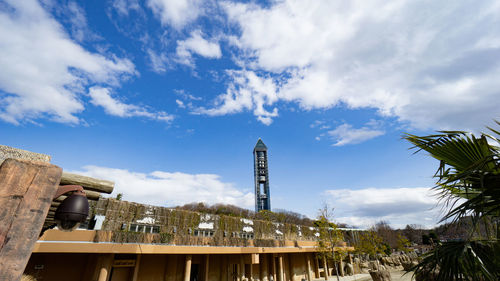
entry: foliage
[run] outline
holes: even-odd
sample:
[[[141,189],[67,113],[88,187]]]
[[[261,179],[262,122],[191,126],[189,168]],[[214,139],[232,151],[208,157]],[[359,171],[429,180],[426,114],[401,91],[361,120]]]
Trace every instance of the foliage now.
[[[364,253],[373,256],[384,253],[385,249],[384,243],[382,237],[381,237],[373,230],[367,230],[369,231],[362,232],[360,235],[358,242],[355,246],[357,252],[360,253]]]
[[[398,238],[397,244],[397,248],[395,248],[399,251],[402,251],[406,253],[410,252],[412,250],[408,247],[411,247],[411,242],[403,236],[401,234],[397,234]]]
[[[471,218],[473,226],[463,241],[455,241],[437,242],[433,251],[430,252],[416,268],[416,274],[424,276],[438,271],[437,280],[500,280],[500,248],[498,240],[500,234],[498,222],[500,215],[500,151],[498,147],[488,143],[488,137],[493,142],[499,143],[498,137],[482,134],[478,137],[468,133],[459,131],[443,131],[439,134],[421,137],[407,134],[404,138],[415,145],[415,149],[427,151],[431,156],[440,161],[436,174],[437,184],[434,189],[439,197],[448,209],[440,221],[448,221],[457,222],[467,217]],[[496,221],[497,238],[490,234],[484,239],[477,239],[478,225],[486,221]],[[500,136],[500,132],[489,128],[495,135]]]
[[[123,193],[118,193],[116,196],[116,200],[121,201],[123,197]]]
[[[303,215],[290,211],[280,209],[273,211],[263,210],[256,213],[247,209],[228,204],[215,204],[211,206],[201,202],[197,203],[191,203],[176,207],[176,209],[186,210],[195,212],[229,216],[260,220],[264,220],[278,223],[302,225],[307,226],[312,226],[313,224],[312,220]]]
[[[344,237],[342,231],[338,229],[336,225],[331,221],[333,216],[333,209],[329,209],[329,208],[326,204],[323,208],[319,210],[319,214],[318,218],[315,222],[316,226],[317,224],[319,234],[317,243],[317,247],[319,252],[322,257],[330,258],[334,260],[338,277],[338,270],[336,262],[341,260],[345,257],[346,253],[342,248],[336,248],[340,243],[344,241]]]

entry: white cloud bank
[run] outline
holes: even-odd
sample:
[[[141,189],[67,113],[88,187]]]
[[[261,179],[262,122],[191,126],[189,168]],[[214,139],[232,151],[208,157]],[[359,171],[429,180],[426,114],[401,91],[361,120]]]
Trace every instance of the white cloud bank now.
[[[188,24],[196,20],[200,15],[204,13],[203,5],[204,1],[200,0],[150,0],[146,2],[148,6],[152,11],[156,17],[158,17],[163,25],[169,25],[177,29],[181,29]]]
[[[125,200],[155,205],[168,206],[174,206],[194,202],[204,202],[208,204],[220,203],[231,204],[247,208],[251,208],[254,203],[254,197],[253,193],[239,190],[233,184],[221,181],[220,176],[213,174],[191,174],[176,172],[155,171],[150,173],[140,173],[128,171],[128,170],[94,166],[85,166],[82,171],[75,171],[75,173],[110,180],[115,182],[115,186],[113,194],[123,193]]]
[[[334,214],[337,221],[367,228],[373,225],[380,220],[388,221],[393,227],[404,227],[408,224],[419,224],[428,227],[432,227],[439,221],[441,209],[438,205],[438,201],[429,188],[366,188],[357,190],[345,189],[325,190],[326,199],[330,206],[334,208]]]
[[[328,134],[335,142],[332,146],[341,146],[351,144],[357,144],[374,138],[385,134],[384,130],[377,129],[378,126],[376,122],[370,122],[364,126],[360,128],[353,128],[352,125],[345,123],[339,126],[334,129],[327,132]],[[319,127],[322,128],[329,128],[327,127]]]
[[[84,110],[85,104],[82,98],[88,90],[92,103],[103,107],[108,114],[123,117],[139,116],[162,121],[170,121],[173,117],[163,112],[152,112],[140,106],[123,104],[110,96],[110,87],[118,87],[123,80],[137,74],[134,64],[126,58],[118,58],[111,54],[107,55],[89,52],[72,40],[59,23],[34,0],[18,1],[10,0],[5,2],[0,10],[0,119],[15,124],[22,122],[36,122],[37,119],[48,118],[58,122],[78,124],[82,121],[75,115]],[[82,41],[88,32],[84,11],[72,1],[68,7],[73,16],[72,22],[74,37]]]
[[[239,74],[235,76],[226,93],[218,97],[216,105],[202,112],[209,114],[227,114],[254,109],[254,114],[270,123],[271,116],[260,115],[263,109],[257,111],[259,96],[269,98],[265,105],[271,107],[280,101],[297,103],[304,109],[322,109],[343,106],[350,108],[375,108],[381,116],[394,117],[417,128],[456,128],[471,129],[481,128],[493,118],[499,118],[500,94],[500,31],[497,27],[500,20],[500,4],[496,1],[466,1],[450,2],[401,0],[397,1],[369,0],[339,1],[322,0],[312,1],[285,0],[272,2],[269,6],[228,2],[223,3],[229,19],[239,27],[240,33],[229,40],[238,51],[237,63],[245,68],[245,76],[255,76],[254,80],[262,80],[273,84],[274,90],[265,94],[258,91],[251,91],[253,80],[241,81]]]
[[[173,120],[174,116],[170,115],[165,112],[151,112],[146,108],[135,105],[127,104],[123,103],[116,99],[111,96],[111,89],[107,88],[93,87],[89,89],[90,102],[96,106],[100,106],[104,108],[105,112],[111,115],[121,117],[145,117],[154,120],[169,122]]]
[[[193,53],[203,57],[213,59],[217,58],[221,58],[222,54],[219,44],[214,40],[208,40],[203,38],[203,34],[200,30],[196,30],[190,33],[190,37],[184,40],[177,41],[176,56],[177,54],[177,62],[183,64],[194,67],[194,62],[192,56]]]

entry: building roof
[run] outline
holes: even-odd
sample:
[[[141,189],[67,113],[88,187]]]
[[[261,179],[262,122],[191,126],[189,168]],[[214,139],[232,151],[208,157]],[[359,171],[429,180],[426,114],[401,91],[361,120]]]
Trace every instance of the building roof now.
[[[267,147],[266,146],[260,138],[259,138],[255,146],[254,151],[257,150],[267,150]]]

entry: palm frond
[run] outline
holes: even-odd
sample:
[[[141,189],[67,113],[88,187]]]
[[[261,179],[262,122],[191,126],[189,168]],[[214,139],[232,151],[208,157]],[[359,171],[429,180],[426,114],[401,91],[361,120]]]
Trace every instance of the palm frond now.
[[[495,255],[492,241],[454,241],[443,243],[424,256],[423,260],[411,270],[414,270],[416,275],[424,276],[428,276],[431,280],[439,281],[462,280],[473,280],[496,281],[500,277],[498,269],[491,257]]]

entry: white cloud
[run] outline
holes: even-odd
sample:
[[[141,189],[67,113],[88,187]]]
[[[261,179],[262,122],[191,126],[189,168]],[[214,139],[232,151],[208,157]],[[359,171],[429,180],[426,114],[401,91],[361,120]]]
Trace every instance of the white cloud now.
[[[420,128],[449,129],[469,129],[482,128],[494,118],[499,118],[500,96],[500,49],[499,45],[500,31],[496,26],[500,18],[500,6],[493,1],[470,2],[446,2],[406,0],[394,1],[373,0],[337,1],[307,1],[286,0],[272,2],[270,6],[262,7],[255,4],[223,3],[229,19],[240,27],[240,35],[230,37],[234,47],[240,51],[236,62],[265,79],[274,78],[271,82],[275,84],[277,97],[270,105],[280,101],[294,101],[306,110],[339,106],[351,108],[375,108],[381,116],[397,117],[401,122]],[[244,95],[245,99],[228,98],[228,92],[218,98],[223,101],[219,106],[221,114],[224,108],[236,108],[235,101],[240,101],[239,110],[250,109],[247,102],[257,93],[236,93],[231,83],[228,90],[233,97]],[[247,88],[241,84],[242,91]]]
[[[199,108],[194,111],[195,113],[204,114],[215,116],[236,113],[245,110],[252,110],[259,121],[266,125],[272,124],[272,118],[278,116],[278,110],[276,107],[269,111],[263,106],[271,105],[277,101],[276,86],[270,78],[259,77],[254,71],[228,71],[231,82],[225,94],[218,96],[214,106],[208,109],[204,108]]]
[[[345,123],[332,130],[328,131],[328,135],[332,137],[336,142],[332,145],[337,146],[341,146],[351,144],[357,144],[385,134],[384,130],[377,129],[378,126],[368,123],[364,126],[360,128],[354,128],[349,124]],[[319,129],[325,129],[330,128],[327,126],[323,126]]]
[[[158,53],[151,49],[148,49],[147,52],[152,70],[157,73],[164,73],[168,69],[169,61],[167,57],[164,53]]]
[[[88,93],[91,99],[90,102],[96,106],[100,106],[104,108],[105,112],[111,115],[121,117],[143,117],[155,120],[169,122],[173,120],[175,117],[164,112],[152,112],[145,108],[140,106],[122,103],[122,102],[112,97],[111,93],[109,88],[91,87]]]
[[[201,0],[149,0],[147,3],[148,7],[152,10],[156,17],[158,17],[163,25],[169,25],[177,29],[182,29],[186,25],[192,22],[198,18],[204,12],[203,5],[204,2]]]
[[[0,11],[0,65],[0,91],[3,92],[0,98],[0,119],[16,124],[22,121],[33,121],[40,118],[47,117],[58,122],[71,123],[77,123],[81,120],[74,115],[84,110],[84,105],[78,96],[84,92],[86,85],[95,83],[117,85],[124,77],[135,74],[134,64],[127,59],[120,59],[113,56],[108,57],[87,51],[79,45],[70,40],[61,25],[52,18],[37,2],[32,0],[20,1],[8,0]]]
[[[218,175],[212,174],[191,174],[176,172],[155,171],[150,173],[139,173],[121,169],[93,166],[85,166],[82,171],[78,171],[75,173],[110,180],[115,182],[114,194],[123,193],[125,200],[156,205],[171,206],[180,205],[193,202],[204,202],[210,204],[218,203],[231,204],[247,208],[252,208],[254,201],[253,193],[244,191],[238,189],[231,183],[223,182]]]
[[[196,30],[190,33],[190,37],[184,40],[177,41],[177,46],[176,50],[177,62],[190,66],[194,67],[194,62],[192,56],[193,52],[194,53],[203,57],[213,59],[217,58],[221,58],[222,54],[218,42],[211,40],[204,39],[201,30]]]
[[[178,99],[175,100],[179,108],[186,108],[186,106],[183,101],[182,101]]]
[[[124,16],[128,16],[130,11],[137,11],[141,10],[140,4],[139,4],[138,0],[114,0],[112,3],[113,6],[120,15]]]
[[[367,228],[379,221],[384,220],[389,222],[395,227],[403,227],[408,224],[420,224],[429,227],[433,227],[439,221],[442,208],[438,203],[438,199],[433,194],[430,188],[367,188],[357,190],[345,189],[325,190],[328,204],[334,209],[335,220],[352,225],[361,226]]]

